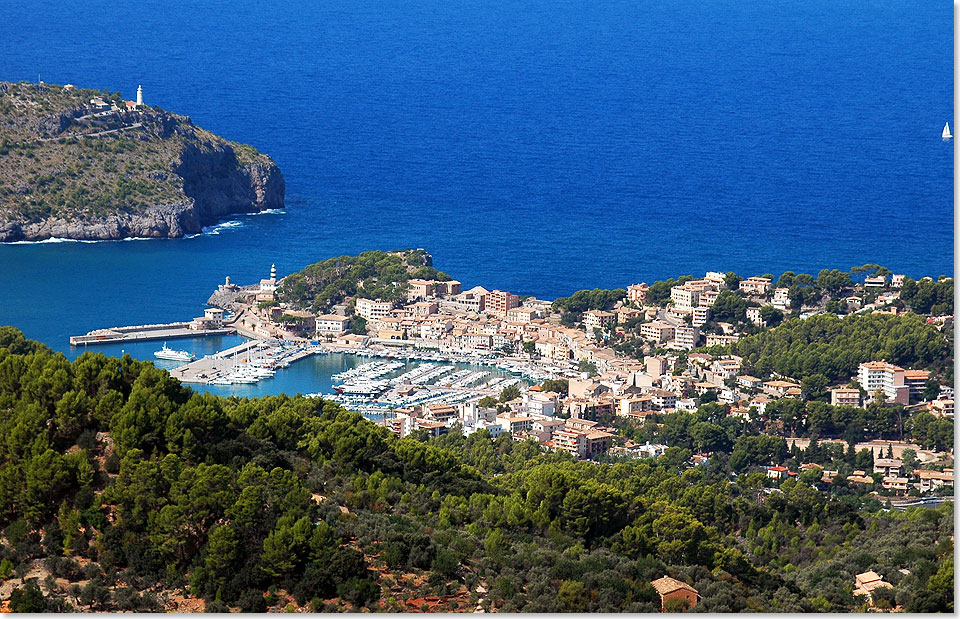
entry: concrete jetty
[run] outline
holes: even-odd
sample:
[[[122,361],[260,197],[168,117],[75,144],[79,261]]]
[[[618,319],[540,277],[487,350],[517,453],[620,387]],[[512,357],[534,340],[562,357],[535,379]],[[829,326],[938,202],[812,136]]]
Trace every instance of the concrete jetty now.
[[[237,380],[237,376],[243,373],[243,369],[256,368],[268,368],[275,371],[306,357],[319,352],[315,347],[307,347],[274,340],[267,341],[255,339],[194,361],[170,371],[171,375],[184,383],[217,384],[231,384],[235,382],[250,382],[247,374],[248,380],[244,381]],[[222,383],[216,382],[220,380],[231,381]],[[263,376],[254,379],[258,382]]]
[[[236,329],[232,325],[206,329],[192,329],[193,322],[176,322],[172,323],[119,327],[95,330],[84,335],[70,336],[69,341],[72,346],[90,345],[137,341],[167,340],[171,339],[231,335],[236,334]]]

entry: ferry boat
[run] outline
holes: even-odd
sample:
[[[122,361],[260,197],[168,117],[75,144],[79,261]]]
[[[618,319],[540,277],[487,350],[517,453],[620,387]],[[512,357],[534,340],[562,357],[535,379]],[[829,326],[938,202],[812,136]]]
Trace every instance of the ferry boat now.
[[[344,396],[362,397],[372,399],[377,397],[383,393],[388,386],[381,382],[357,382],[359,383],[348,384],[332,387],[336,392]]]
[[[159,359],[177,361],[189,362],[195,360],[195,354],[185,351],[170,349],[165,342],[161,350],[154,353],[154,356]]]

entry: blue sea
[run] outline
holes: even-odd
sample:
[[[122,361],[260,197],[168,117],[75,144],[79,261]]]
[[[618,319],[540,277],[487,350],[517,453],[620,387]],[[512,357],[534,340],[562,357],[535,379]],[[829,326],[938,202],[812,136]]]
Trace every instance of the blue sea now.
[[[733,270],[744,276],[878,263],[915,277],[953,273],[953,143],[939,138],[944,122],[953,124],[953,13],[950,4],[855,0],[786,2],[610,0],[602,3],[561,0],[323,2],[300,0],[282,2],[145,0],[130,2],[92,0],[73,10],[52,0],[0,1],[0,79],[43,81],[122,91],[129,98],[142,83],[146,102],[190,116],[198,125],[271,154],[284,172],[288,190],[285,212],[236,218],[194,239],[0,246],[0,320],[74,357],[67,336],[109,326],[188,319],[200,313],[209,294],[228,275],[238,284],[260,280],[275,262],[281,275],[328,257],[371,249],[426,248],[439,267],[465,283],[554,299],[582,288],[611,287],[710,270]]]

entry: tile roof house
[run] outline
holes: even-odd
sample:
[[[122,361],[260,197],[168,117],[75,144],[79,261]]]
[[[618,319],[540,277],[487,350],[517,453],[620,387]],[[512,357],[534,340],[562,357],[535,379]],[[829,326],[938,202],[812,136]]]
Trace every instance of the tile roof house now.
[[[892,588],[893,585],[882,580],[882,577],[871,570],[860,574],[856,575],[855,583],[856,587],[853,591],[853,595],[863,595],[867,597],[871,604],[873,604],[872,592],[879,588]]]
[[[660,596],[661,600],[661,610],[662,612],[667,601],[672,600],[685,600],[688,604],[687,608],[692,608],[696,606],[698,595],[697,591],[691,586],[683,582],[665,575],[662,578],[655,580],[650,583]]]

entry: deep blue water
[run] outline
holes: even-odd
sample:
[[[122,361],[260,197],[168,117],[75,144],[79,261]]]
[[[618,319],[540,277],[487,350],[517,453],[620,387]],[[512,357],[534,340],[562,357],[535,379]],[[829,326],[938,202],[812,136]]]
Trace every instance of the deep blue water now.
[[[282,275],[325,257],[374,249],[422,247],[433,253],[436,265],[465,282],[551,298],[586,287],[613,287],[706,270],[734,270],[745,276],[879,263],[914,276],[953,273],[953,144],[939,138],[944,121],[953,122],[953,11],[948,3],[830,1],[777,2],[612,0],[600,3],[556,0],[327,2],[300,0],[269,2],[90,1],[71,11],[58,1],[0,2],[0,79],[45,81],[119,90],[131,97],[142,82],[147,102],[191,116],[197,124],[231,139],[247,142],[272,155],[284,172],[288,188],[286,214],[238,218],[242,225],[188,240],[0,246],[0,320],[67,352],[66,336],[100,327],[191,318],[226,274],[242,284],[264,277],[274,261]]]

